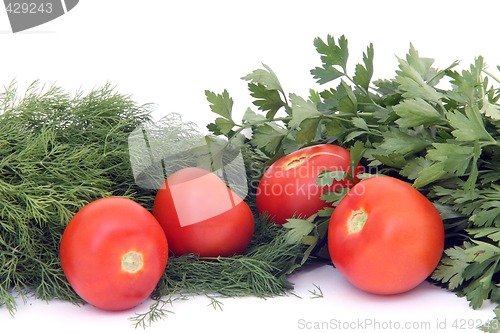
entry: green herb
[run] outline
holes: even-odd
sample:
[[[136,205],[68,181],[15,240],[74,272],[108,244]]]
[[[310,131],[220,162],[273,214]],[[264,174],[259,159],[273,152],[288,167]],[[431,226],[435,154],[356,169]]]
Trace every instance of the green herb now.
[[[458,61],[443,69],[435,68],[433,59],[420,56],[412,44],[406,57],[396,59],[399,67],[393,78],[373,80],[374,48],[370,43],[352,74],[348,72],[350,57],[347,38],[327,36],[326,42],[319,38],[313,41],[322,62],[310,73],[324,89],[320,91],[311,89],[308,97],[285,92],[277,76],[267,64],[245,76],[253,102],[240,121],[233,119],[233,101],[227,89],[221,93],[205,92],[211,110],[216,116],[214,122],[207,126],[211,133],[240,148],[247,168],[248,195],[245,199],[255,212],[255,193],[259,179],[267,166],[280,157],[305,146],[328,142],[342,145],[351,150],[351,167],[360,162],[366,167],[364,178],[376,173],[391,175],[410,182],[433,202],[443,217],[446,233],[446,249],[440,264],[430,278],[434,283],[467,298],[472,308],[478,308],[487,300],[500,304],[500,134],[500,81],[479,56],[468,68],[458,71]],[[129,97],[114,93],[109,85],[85,95],[71,96],[56,87],[43,88],[35,84],[20,96],[12,84],[0,97],[0,303],[13,313],[16,307],[15,294],[24,297],[31,295],[44,299],[58,298],[76,302],[82,302],[71,289],[62,272],[58,257],[59,240],[66,224],[77,210],[90,201],[109,195],[129,196],[151,209],[154,193],[136,186],[128,150],[129,134],[142,125],[151,123],[148,106],[137,106]],[[131,319],[139,326],[146,326],[171,312],[167,306],[190,295],[206,295],[214,308],[222,308],[220,298],[246,296],[269,297],[293,293],[288,276],[313,260],[329,262],[326,239],[329,218],[341,198],[347,193],[345,189],[339,192],[325,193],[322,198],[330,205],[304,220],[291,219],[284,227],[267,223],[265,217],[257,218],[254,238],[246,253],[231,258],[201,258],[191,255],[170,258],[166,271],[152,296],[154,300],[149,310]],[[327,185],[350,174],[325,172],[318,179],[318,184]],[[486,331],[496,331],[500,310],[499,306],[494,311],[496,318],[481,328]],[[172,124],[180,134],[193,127],[180,123]],[[312,296],[322,296],[320,287]],[[218,162],[210,158],[211,167]]]
[[[140,124],[150,120],[148,106],[137,106],[129,97],[118,94],[108,84],[85,95],[81,93],[71,96],[56,86],[44,87],[35,82],[23,95],[19,94],[15,84],[11,84],[0,96],[1,111],[0,116],[0,305],[4,305],[12,314],[16,308],[16,297],[32,296],[46,300],[56,298],[77,302],[82,302],[70,287],[63,273],[59,259],[59,243],[63,230],[75,212],[86,204],[98,198],[112,195],[127,196],[145,204],[151,200],[148,194],[135,187],[130,166],[127,147],[128,133]]]
[[[156,179],[139,178],[152,175],[134,174],[134,164],[141,172],[149,172],[144,162],[134,160],[129,145],[131,139],[139,140],[145,136],[136,129],[148,130],[151,135],[149,144],[166,133],[179,139],[196,142],[197,136],[189,132],[194,129],[193,124],[182,122],[178,115],[171,115],[164,120],[168,123],[152,123],[149,106],[138,106],[129,97],[118,94],[108,85],[84,95],[71,96],[58,87],[40,87],[36,82],[21,96],[13,83],[0,97],[1,112],[0,122],[0,305],[4,305],[13,315],[16,309],[16,298],[32,296],[46,300],[56,298],[77,303],[84,303],[71,288],[64,275],[59,260],[59,242],[65,227],[75,213],[86,204],[98,198],[114,195],[130,197],[150,210],[154,199]],[[284,229],[269,223],[263,217],[256,220],[254,238],[245,254],[228,258],[201,258],[191,255],[170,258],[166,271],[152,295],[153,301],[148,312],[130,318],[139,326],[144,326],[168,315],[167,305],[196,294],[207,295],[215,309],[222,306],[221,297],[249,296],[270,297],[290,293],[293,287],[286,277],[298,268],[304,252],[302,244],[289,242]],[[248,194],[247,203],[255,210],[255,185],[262,173],[264,157],[250,149],[241,147],[247,167]],[[223,94],[223,102],[218,107],[227,109],[231,104]],[[210,167],[216,167],[216,156],[209,155]],[[183,156],[177,156],[179,163],[191,163]],[[207,98],[215,101],[220,97],[207,94]],[[210,140],[217,150],[222,143]],[[140,184],[146,184],[147,190],[135,184],[138,180]],[[228,113],[221,112],[221,116],[229,117]]]
[[[252,296],[265,298],[285,295],[292,292],[293,286],[287,277],[300,267],[299,263],[304,251],[300,242],[290,243],[287,239],[287,234],[286,230],[275,224],[268,223],[266,219],[256,219],[256,230],[252,241],[248,249],[244,254],[231,257],[201,258],[195,255],[171,256],[164,274],[152,296],[155,301],[147,312],[139,314],[131,318],[136,327],[146,327],[169,314],[171,310],[165,309],[176,301],[188,299],[188,296],[197,295],[206,295],[210,300],[210,304],[216,308],[220,308],[222,304],[219,299],[229,297],[243,297]]]
[[[308,145],[327,142],[336,143],[349,148],[352,153],[352,165],[361,160],[369,173],[387,174],[409,181],[435,204],[444,219],[446,234],[446,249],[441,262],[431,277],[432,281],[467,298],[472,308],[479,308],[485,300],[500,303],[500,141],[500,81],[488,68],[480,55],[468,68],[458,71],[459,62],[454,62],[444,69],[435,68],[433,59],[420,56],[412,44],[406,57],[396,59],[400,66],[392,79],[372,80],[374,49],[371,43],[362,56],[362,62],[355,65],[354,75],[348,74],[349,54],[347,38],[328,36],[325,42],[318,37],[313,43],[320,55],[321,65],[310,71],[319,84],[329,86],[321,91],[311,90],[308,98],[284,92],[275,73],[267,65],[244,77],[257,110],[248,109],[241,122],[231,118],[231,112],[225,112],[225,126],[221,127],[217,123],[207,126],[215,134],[224,134],[230,140],[242,135],[243,130],[251,129],[251,135],[244,144],[267,158],[269,163],[286,154]],[[322,199],[333,204],[301,224],[296,220],[290,221],[291,235],[306,244],[314,244],[314,255],[319,254],[324,247],[327,219],[344,193],[326,193]],[[213,112],[220,109],[216,99],[231,100],[226,90],[222,95],[211,93],[214,99],[209,99]],[[318,178],[319,185],[325,185],[342,175],[336,174],[325,174]]]
[[[320,286],[317,285],[313,283],[314,289],[310,290],[308,290],[311,295],[310,297],[311,299],[322,298],[324,297],[323,292]]]

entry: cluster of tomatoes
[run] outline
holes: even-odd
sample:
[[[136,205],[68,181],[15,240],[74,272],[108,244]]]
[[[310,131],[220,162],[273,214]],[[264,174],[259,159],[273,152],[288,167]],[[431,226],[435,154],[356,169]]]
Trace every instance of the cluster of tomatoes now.
[[[131,199],[116,197],[99,199],[82,208],[71,220],[63,234],[60,246],[61,265],[72,288],[87,302],[105,310],[121,310],[134,307],[150,296],[165,270],[170,252],[176,255],[195,253],[203,257],[229,256],[242,253],[250,243],[254,230],[254,216],[247,203],[214,174],[201,168],[188,167],[171,174],[157,192],[152,213]],[[307,218],[328,205],[320,197],[326,190],[335,191],[340,188],[349,188],[348,193],[335,208],[330,220],[328,235],[328,247],[333,264],[352,284],[366,291],[379,294],[396,294],[412,289],[428,277],[441,259],[444,245],[444,227],[438,211],[424,195],[403,181],[387,176],[377,176],[360,180],[356,177],[364,170],[360,164],[351,172],[349,151],[333,144],[322,144],[298,150],[274,162],[264,173],[257,188],[256,201],[259,214],[265,214],[273,223],[284,224],[291,217]],[[329,187],[317,185],[318,175],[326,170],[348,172],[353,176],[349,179],[334,180]]]

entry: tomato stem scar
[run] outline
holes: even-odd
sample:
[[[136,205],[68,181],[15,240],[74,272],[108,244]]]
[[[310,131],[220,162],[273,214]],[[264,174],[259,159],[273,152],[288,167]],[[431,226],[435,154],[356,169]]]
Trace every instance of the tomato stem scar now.
[[[320,155],[327,155],[334,156],[339,158],[344,159],[343,157],[337,154],[335,154],[327,152],[320,152],[309,155],[306,155],[295,158],[289,162],[285,165],[285,170],[287,170],[298,167],[309,159]]]
[[[143,266],[143,258],[142,254],[134,251],[130,251],[128,252],[122,256],[121,265],[122,270],[129,273],[135,273],[139,271]]]
[[[286,164],[285,169],[286,170],[288,170],[299,166],[304,163],[307,158],[306,156],[303,156],[296,158]]]
[[[362,230],[368,218],[368,217],[367,213],[362,209],[358,209],[360,210],[353,211],[347,222],[348,234],[356,233]]]

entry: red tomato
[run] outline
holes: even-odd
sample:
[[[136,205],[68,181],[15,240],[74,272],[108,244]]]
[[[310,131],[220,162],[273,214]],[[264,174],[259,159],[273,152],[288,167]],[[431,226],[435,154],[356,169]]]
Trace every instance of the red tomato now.
[[[259,183],[256,195],[256,203],[259,214],[267,214],[272,221],[279,224],[286,223],[287,219],[294,217],[309,217],[328,205],[320,197],[327,188],[316,185],[318,176],[324,170],[337,171],[349,171],[350,165],[350,154],[347,149],[333,144],[319,144],[319,145],[303,148],[285,156],[274,162],[265,172]],[[334,191],[340,187],[349,187],[353,184],[348,180],[335,181],[328,190]],[[362,172],[362,168],[359,164],[354,174],[356,175]]]
[[[168,246],[166,238],[159,224],[150,212],[139,204],[129,199],[118,197],[107,197],[90,203],[77,212],[67,226],[62,236],[60,247],[60,257],[63,270],[70,284],[77,294],[90,304],[105,310],[123,310],[131,308],[139,304],[148,298],[156,286],[166,267],[168,256]]]
[[[176,255],[192,253],[205,257],[230,256],[241,253],[246,249],[252,238],[254,229],[254,217],[247,203],[235,193],[216,175],[204,169],[193,167],[189,167],[180,170],[169,176],[157,193],[154,204],[153,213],[163,228],[169,242],[170,250]]]
[[[331,216],[328,233],[328,243],[331,259],[337,269],[354,285],[363,290],[377,294],[395,294],[407,291],[417,286],[431,274],[440,261],[444,247],[444,226],[439,213],[432,203],[416,189],[401,180],[387,176],[378,176],[363,180],[356,184],[340,202]]]

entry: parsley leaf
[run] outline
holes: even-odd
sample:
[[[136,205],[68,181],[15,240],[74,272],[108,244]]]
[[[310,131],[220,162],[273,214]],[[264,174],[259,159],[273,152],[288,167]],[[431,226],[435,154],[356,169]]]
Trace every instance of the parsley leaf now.
[[[288,221],[283,224],[283,228],[288,229],[286,236],[286,240],[290,243],[299,243],[302,241],[303,237],[308,235],[314,230],[315,226],[312,222],[306,219],[292,218],[286,220]]]
[[[307,101],[301,97],[295,94],[290,94],[290,98],[292,106],[292,118],[288,125],[292,128],[296,128],[300,126],[302,122],[306,119],[314,118],[322,116],[322,115],[317,109],[316,105],[312,101],[308,100]]]
[[[259,126],[255,129],[252,138],[250,142],[258,148],[264,150],[267,154],[272,155],[276,153],[278,148],[285,137],[287,133],[286,130],[280,128],[269,124],[264,124]]]
[[[259,108],[257,109],[264,111],[268,111],[266,115],[267,119],[272,119],[281,108],[287,105],[281,98],[281,96],[278,90],[268,89],[265,85],[261,84],[249,83],[248,86],[251,93],[250,95],[254,98],[253,104]]]
[[[458,141],[464,141],[489,140],[491,136],[487,132],[481,120],[472,108],[466,106],[465,114],[457,110],[447,113],[447,118],[454,129],[451,133]]]
[[[207,99],[210,104],[210,109],[215,113],[223,117],[224,119],[231,120],[232,115],[233,99],[229,95],[226,89],[221,94],[217,94],[206,89],[205,94]]]
[[[445,256],[435,271],[433,272],[432,277],[434,280],[443,282],[447,284],[449,289],[455,289],[461,285],[465,281],[462,275],[465,269],[468,265],[467,260],[466,261],[467,256],[466,249],[471,246],[470,243],[464,243],[464,247],[455,246],[447,249],[444,251]]]
[[[361,64],[357,64],[355,68],[355,74],[353,78],[354,83],[355,83],[362,87],[366,90],[368,90],[373,75],[373,71],[374,51],[373,44],[370,44],[367,48],[366,53],[363,53],[363,60],[364,66]]]
[[[395,122],[400,126],[406,128],[411,127],[415,127],[421,125],[438,123],[442,120],[442,116],[435,108],[422,98],[415,98],[411,99],[408,99],[401,102],[397,105],[393,107],[394,111],[400,118]]]
[[[278,91],[283,92],[281,84],[279,81],[277,76],[269,66],[265,64],[262,64],[265,69],[257,69],[246,75],[241,79],[248,81],[257,85],[261,85],[269,90],[274,90]]]
[[[321,54],[321,58],[323,65],[322,67],[317,67],[310,72],[319,84],[324,84],[334,80],[344,75],[347,69],[347,61],[349,56],[347,39],[342,35],[338,40],[338,44],[332,35],[328,35],[326,44],[321,38],[317,38],[313,41],[317,51]]]

